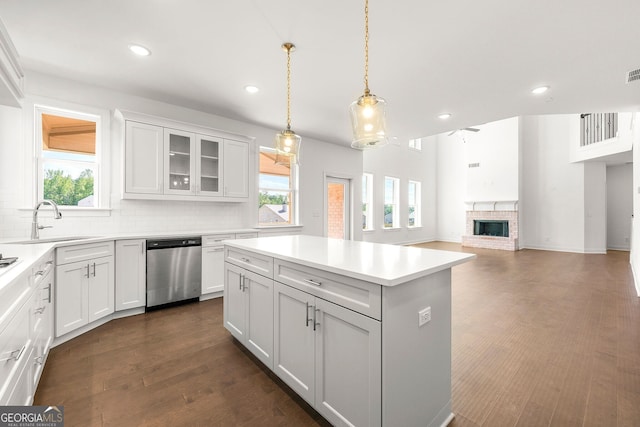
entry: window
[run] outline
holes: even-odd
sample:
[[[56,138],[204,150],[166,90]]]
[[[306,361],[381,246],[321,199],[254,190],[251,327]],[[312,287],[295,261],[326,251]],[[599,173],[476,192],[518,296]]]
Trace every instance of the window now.
[[[364,173],[362,179],[362,230],[373,230],[373,209],[372,211],[373,203],[373,175],[368,173]]]
[[[390,177],[385,177],[384,198],[384,228],[399,228],[399,212],[398,205],[399,196],[398,192],[399,184],[399,179]]]
[[[63,110],[40,106],[35,106],[35,114],[38,161],[37,180],[37,199],[51,199],[60,206],[88,207],[92,208],[101,207],[101,193],[100,189],[101,173],[101,140],[102,124],[100,115]]]
[[[416,181],[408,181],[408,227],[421,227],[421,183]]]
[[[417,139],[413,139],[409,140],[409,148],[411,148],[417,150],[421,150],[421,139],[419,138]]]
[[[296,224],[297,214],[297,186],[296,165],[289,162],[285,156],[285,164],[275,164],[276,152],[273,148],[260,147],[259,162],[259,205],[258,207],[259,225],[275,225]]]

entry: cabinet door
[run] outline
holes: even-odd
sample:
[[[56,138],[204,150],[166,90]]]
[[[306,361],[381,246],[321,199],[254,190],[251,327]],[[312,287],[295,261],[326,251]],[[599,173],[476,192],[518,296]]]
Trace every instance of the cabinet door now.
[[[244,142],[229,140],[224,140],[223,161],[223,168],[224,178],[223,182],[224,188],[224,196],[228,197],[247,198],[249,193],[248,189],[249,177],[249,147],[248,143]]]
[[[246,307],[244,293],[242,289],[243,283],[243,270],[229,263],[225,263],[224,300],[223,298],[224,310],[224,326],[233,336],[242,342],[245,342],[246,325],[245,327],[246,315]]]
[[[124,240],[116,241],[115,246],[116,259],[115,266],[115,310],[117,311],[140,307],[144,307],[146,303],[146,260],[145,247],[146,241],[142,239],[135,240]]]
[[[202,295],[210,293],[223,291],[224,287],[224,246],[202,247]]]
[[[203,135],[196,135],[196,174],[198,178],[197,189],[198,194],[210,196],[218,196],[222,194],[221,182],[222,172],[222,167],[220,155],[222,150],[222,139]]]
[[[164,189],[164,194],[179,194],[188,195],[195,194],[195,184],[193,180],[195,173],[195,146],[194,144],[195,134],[178,130],[164,128],[164,146],[165,150],[164,165],[165,174]]]
[[[104,257],[90,261],[90,276],[88,284],[88,323],[92,322],[114,312],[114,266],[113,257]]]
[[[56,269],[56,337],[61,336],[82,326],[88,324],[88,314],[87,299],[88,283],[90,272],[90,266],[88,260],[58,266]]]
[[[125,149],[125,193],[163,194],[163,153],[164,147],[162,127],[127,121],[126,126]]]
[[[276,374],[299,395],[312,405],[314,404],[314,369],[315,365],[314,348],[313,306],[314,297],[306,293],[274,281],[274,364],[273,368]]]
[[[334,425],[381,426],[381,322],[324,300],[316,298],[315,306],[317,323],[316,330],[315,391],[315,409]]]
[[[245,344],[248,349],[266,365],[273,370],[273,342],[274,338],[273,329],[274,320],[273,315],[273,280],[250,272],[245,272],[243,289],[245,293],[245,300],[247,305],[246,314],[247,312],[246,327]]]

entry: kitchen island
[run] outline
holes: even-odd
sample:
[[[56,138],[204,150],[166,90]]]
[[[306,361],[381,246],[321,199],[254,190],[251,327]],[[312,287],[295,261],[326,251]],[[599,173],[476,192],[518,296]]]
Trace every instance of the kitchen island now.
[[[377,426],[445,426],[454,418],[451,408],[451,268],[474,258],[471,254],[298,235],[252,239],[225,242],[224,327],[298,394],[334,425]]]

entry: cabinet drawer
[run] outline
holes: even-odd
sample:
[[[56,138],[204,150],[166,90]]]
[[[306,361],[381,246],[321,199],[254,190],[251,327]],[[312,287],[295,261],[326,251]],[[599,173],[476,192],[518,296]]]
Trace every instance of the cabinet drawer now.
[[[235,235],[233,234],[217,234],[213,235],[210,235],[202,236],[202,246],[207,246],[220,245],[222,241],[227,240],[231,240],[235,239]]]
[[[15,377],[29,354],[31,347],[29,339],[30,335],[30,304],[26,303],[21,306],[17,313],[9,323],[5,330],[0,335],[0,400],[7,398],[7,389],[12,384]]]
[[[381,286],[371,283],[308,267],[282,260],[276,259],[274,263],[274,280],[278,281],[355,311],[381,321]]]
[[[269,278],[273,278],[273,258],[263,255],[226,246],[225,249],[225,261],[234,264],[247,270],[251,271]]]
[[[107,241],[103,242],[98,242],[57,248],[56,265],[60,265],[97,258],[114,255],[114,241]]]
[[[256,238],[258,237],[258,233],[256,232],[248,232],[246,233],[236,233],[235,236],[236,239],[241,239]]]
[[[54,253],[52,250],[50,253],[43,257],[36,263],[32,269],[34,280],[35,288],[41,282],[43,278],[47,276],[52,270],[54,265]]]

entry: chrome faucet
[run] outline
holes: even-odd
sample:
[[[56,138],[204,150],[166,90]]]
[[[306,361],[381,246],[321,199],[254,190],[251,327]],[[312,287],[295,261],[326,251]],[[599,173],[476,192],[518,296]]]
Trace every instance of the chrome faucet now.
[[[39,239],[39,230],[46,228],[52,228],[52,226],[42,226],[38,224],[37,218],[39,209],[43,204],[47,204],[53,207],[54,213],[54,219],[61,219],[62,215],[58,208],[58,205],[51,200],[45,199],[36,204],[33,212],[31,239]]]

